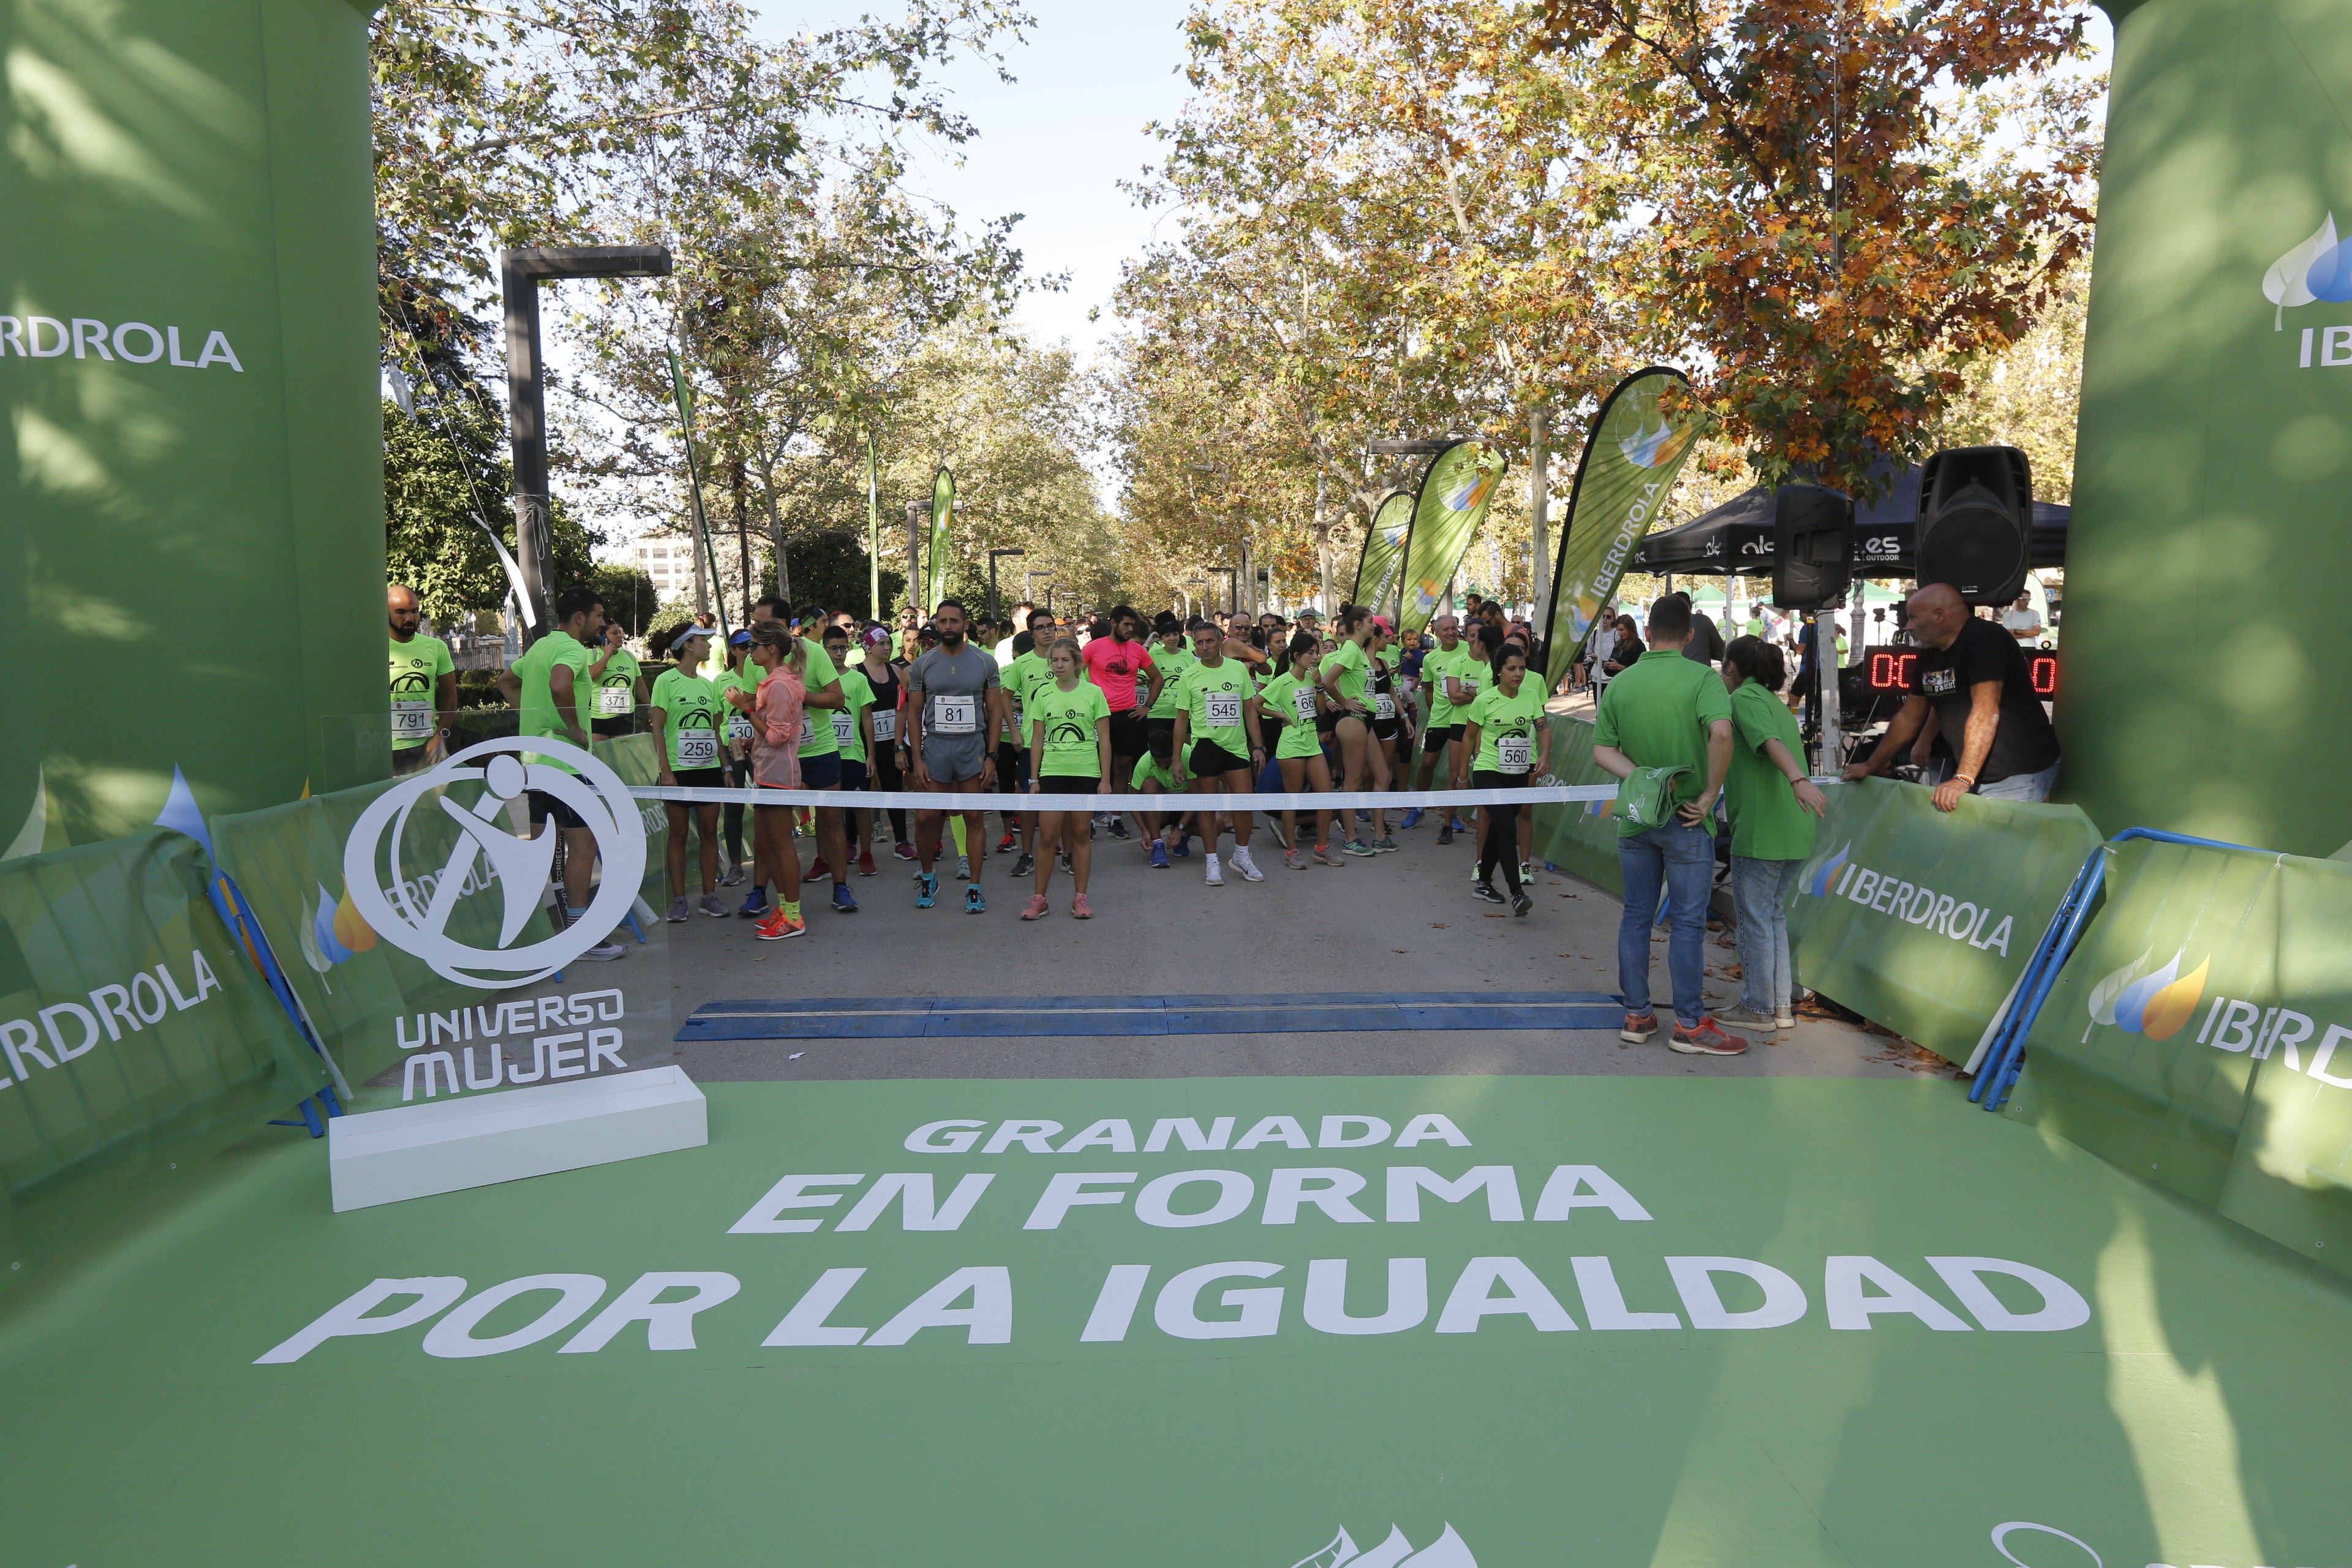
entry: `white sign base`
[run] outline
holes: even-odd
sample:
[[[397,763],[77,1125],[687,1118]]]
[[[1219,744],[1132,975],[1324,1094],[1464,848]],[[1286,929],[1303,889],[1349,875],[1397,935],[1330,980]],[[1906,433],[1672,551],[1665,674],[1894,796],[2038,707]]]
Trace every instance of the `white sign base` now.
[[[642,1070],[346,1115],[328,1121],[332,1208],[340,1212],[708,1144],[707,1102],[700,1089],[675,1065]]]

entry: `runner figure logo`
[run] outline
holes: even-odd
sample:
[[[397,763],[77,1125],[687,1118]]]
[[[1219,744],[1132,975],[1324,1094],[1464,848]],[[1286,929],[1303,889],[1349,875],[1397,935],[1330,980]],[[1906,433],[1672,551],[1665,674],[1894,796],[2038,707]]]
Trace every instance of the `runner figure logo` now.
[[[346,894],[360,917],[386,942],[422,960],[445,979],[465,985],[498,990],[531,984],[574,962],[618,926],[633,906],[646,868],[645,835],[635,802],[618,773],[588,752],[548,737],[495,739],[475,744],[386,791],[362,812],[344,846]],[[542,792],[573,810],[593,837],[604,874],[589,907],[566,929],[521,947],[509,946],[542,905],[556,842],[552,823],[535,838],[518,837],[507,826],[508,803],[529,791]],[[496,882],[505,900],[497,949],[472,948],[446,934],[446,923],[470,879],[476,884]],[[404,866],[401,847],[412,810],[426,798],[460,830],[457,847],[443,868]],[[438,870],[421,903],[418,872]],[[457,797],[475,780],[483,787],[469,805]]]

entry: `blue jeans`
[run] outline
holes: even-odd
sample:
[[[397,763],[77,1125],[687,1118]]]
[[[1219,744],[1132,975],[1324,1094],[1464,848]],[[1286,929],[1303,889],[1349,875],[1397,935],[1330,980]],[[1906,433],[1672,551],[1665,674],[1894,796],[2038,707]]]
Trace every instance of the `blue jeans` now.
[[[1678,822],[1619,838],[1621,868],[1625,891],[1619,942],[1620,986],[1626,1011],[1638,1015],[1650,1012],[1650,927],[1664,890],[1668,894],[1672,912],[1668,955],[1675,1013],[1679,1023],[1693,1027],[1704,1018],[1704,936],[1713,868],[1712,826],[1688,826]]]
[[[1733,857],[1730,866],[1738,927],[1738,941],[1743,971],[1741,1005],[1751,1013],[1771,1016],[1790,1010],[1795,994],[1787,926],[1786,901],[1803,861]]]
[[[1980,798],[2040,803],[2046,802],[2060,764],[2054,761],[2049,767],[2032,774],[2014,774],[1990,784],[1979,784],[1975,791]]]

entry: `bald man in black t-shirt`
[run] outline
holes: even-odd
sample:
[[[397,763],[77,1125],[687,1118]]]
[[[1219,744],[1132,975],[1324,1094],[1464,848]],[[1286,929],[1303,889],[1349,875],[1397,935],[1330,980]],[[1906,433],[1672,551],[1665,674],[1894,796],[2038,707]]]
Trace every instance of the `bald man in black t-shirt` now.
[[[2031,802],[2046,800],[2059,765],[2059,745],[2018,643],[1995,623],[1974,616],[1956,589],[1940,584],[1921,587],[1906,602],[1907,623],[1920,648],[1905,702],[1870,759],[1847,766],[1842,776],[1850,783],[1883,772],[1907,748],[1933,710],[1945,742],[1959,758],[1955,775],[1935,787],[1934,803],[1949,813],[1963,794]]]

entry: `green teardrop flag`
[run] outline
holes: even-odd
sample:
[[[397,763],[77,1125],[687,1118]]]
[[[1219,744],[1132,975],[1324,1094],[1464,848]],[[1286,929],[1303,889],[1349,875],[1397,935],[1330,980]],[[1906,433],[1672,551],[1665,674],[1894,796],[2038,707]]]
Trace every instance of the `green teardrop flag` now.
[[[1349,601],[1381,610],[1388,605],[1410,538],[1414,499],[1410,491],[1396,490],[1381,499],[1370,524]]]
[[[1664,503],[1694,444],[1695,426],[1688,418],[1670,419],[1660,410],[1660,395],[1671,383],[1687,381],[1678,370],[1651,366],[1625,378],[1606,398],[1587,438],[1560,536],[1550,601],[1544,621],[1549,684],[1557,689],[1599,610],[1613,594],[1637,547]]]
[[[951,472],[943,466],[936,472],[931,509],[932,519],[928,563],[926,609],[934,613],[946,593],[946,567],[954,500],[954,479]]]
[[[1508,458],[1502,448],[1471,438],[1452,444],[1433,457],[1416,497],[1406,544],[1399,632],[1420,630],[1428,625],[1500,486]]]
[[[877,624],[883,619],[879,593],[879,558],[878,469],[875,445],[869,430],[865,438],[867,463],[869,529],[868,546],[869,570],[869,619]]]

